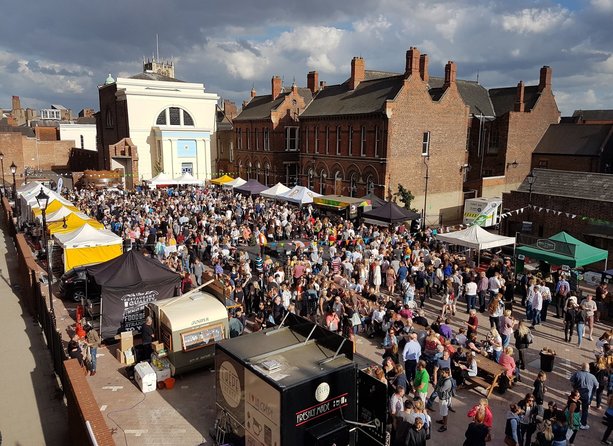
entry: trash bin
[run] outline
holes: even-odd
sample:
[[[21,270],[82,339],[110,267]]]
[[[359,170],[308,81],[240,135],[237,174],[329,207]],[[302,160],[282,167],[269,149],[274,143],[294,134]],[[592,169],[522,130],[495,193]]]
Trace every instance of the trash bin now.
[[[541,351],[543,352],[540,352],[540,367],[542,371],[547,372],[552,372],[554,366],[555,354],[550,353]]]

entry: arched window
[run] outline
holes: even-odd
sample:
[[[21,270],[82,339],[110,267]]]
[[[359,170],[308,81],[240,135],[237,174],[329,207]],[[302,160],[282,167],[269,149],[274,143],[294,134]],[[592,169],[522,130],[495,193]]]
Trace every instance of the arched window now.
[[[308,171],[307,176],[307,188],[312,190],[313,184],[314,172],[312,168],[311,167]]]
[[[261,165],[259,161],[256,165],[256,168],[255,177],[257,181],[261,182]]]
[[[336,171],[334,177],[334,194],[339,195],[343,194],[342,193],[342,175],[340,171]]]
[[[269,183],[270,165],[268,164],[265,165],[264,176],[264,184],[268,186],[269,184]]]
[[[322,169],[320,173],[320,180],[319,189],[319,193],[323,195],[324,194],[325,186],[325,182],[327,175],[325,171],[325,170]]]
[[[349,193],[350,197],[355,197],[357,194],[357,173],[353,172],[350,177],[350,188]]]
[[[190,114],[186,111],[178,107],[170,107],[160,112],[156,120],[156,125],[183,126],[194,126],[194,121]]]
[[[247,179],[252,179],[252,164],[250,161],[248,164],[247,177]]]
[[[366,184],[367,194],[371,194],[374,193],[374,181],[372,175],[369,175],[367,178]]]

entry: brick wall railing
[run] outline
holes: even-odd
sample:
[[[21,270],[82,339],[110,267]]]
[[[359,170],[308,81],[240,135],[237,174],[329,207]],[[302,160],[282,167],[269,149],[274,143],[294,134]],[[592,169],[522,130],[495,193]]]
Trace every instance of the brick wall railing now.
[[[92,444],[86,426],[86,422],[89,421],[97,443],[100,446],[115,446],[111,431],[106,423],[84,374],[83,370],[76,359],[70,359],[63,362],[67,379],[64,391],[66,397],[68,410],[69,428],[72,444],[77,445],[85,445]]]

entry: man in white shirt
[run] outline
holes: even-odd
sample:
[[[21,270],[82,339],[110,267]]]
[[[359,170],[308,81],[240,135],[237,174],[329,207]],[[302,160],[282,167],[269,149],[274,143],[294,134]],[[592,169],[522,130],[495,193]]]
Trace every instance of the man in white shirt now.
[[[586,324],[588,325],[588,340],[592,341],[593,328],[594,324],[594,317],[597,310],[597,305],[595,301],[593,301],[591,294],[588,294],[585,299],[582,300],[580,306],[585,315]]]
[[[467,304],[467,313],[469,313],[471,309],[475,309],[477,294],[478,284],[470,277],[465,285],[465,293]]]
[[[415,377],[416,369],[417,364],[421,356],[421,346],[418,341],[416,332],[409,335],[409,341],[405,345],[403,352],[403,358],[405,362],[405,372],[408,382],[412,383]]]
[[[543,300],[539,284],[533,286],[532,305],[532,326],[529,328],[534,328],[541,323],[541,312],[543,304]]]

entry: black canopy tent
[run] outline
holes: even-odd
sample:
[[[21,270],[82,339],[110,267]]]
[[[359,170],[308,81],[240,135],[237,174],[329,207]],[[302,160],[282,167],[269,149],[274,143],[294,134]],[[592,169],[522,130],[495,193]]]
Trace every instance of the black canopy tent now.
[[[125,253],[109,261],[89,267],[87,271],[101,287],[101,337],[105,339],[112,338],[121,331],[140,330],[145,318],[145,308],[148,303],[173,297],[177,294],[181,281],[180,276],[156,260],[132,250]]]
[[[411,220],[415,220],[420,218],[419,214],[410,210],[401,207],[392,202],[385,202],[382,206],[367,212],[363,213],[363,217],[367,223],[382,225],[388,225]]]
[[[366,200],[370,200],[372,209],[374,209],[383,206],[386,202],[386,201],[380,198],[373,193],[371,193],[361,197],[361,199]]]
[[[234,188],[234,191],[242,194],[249,195],[258,195],[264,190],[268,189],[268,186],[262,184],[258,181],[254,179],[250,179],[244,184],[240,186]]]

